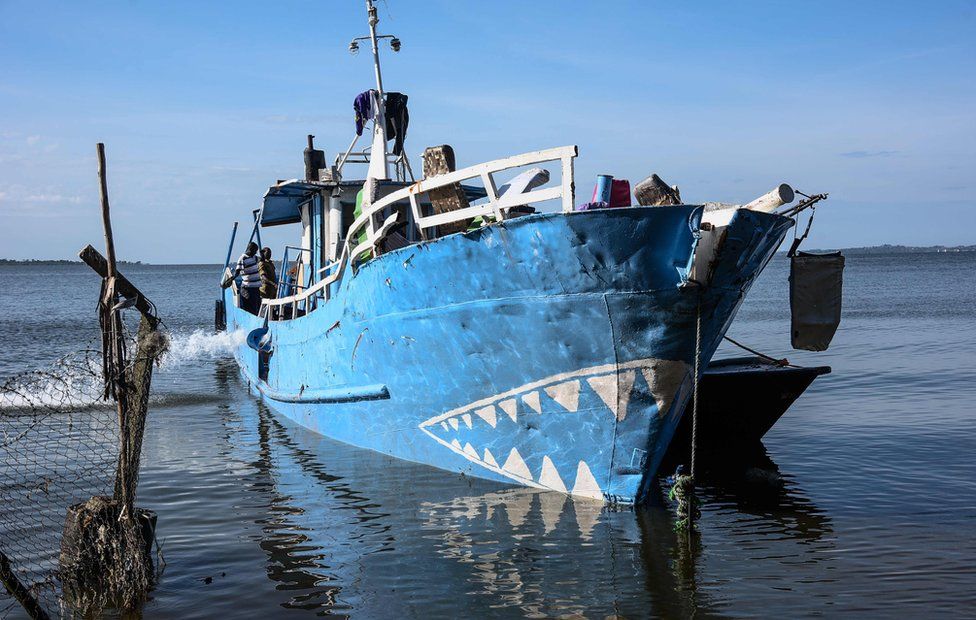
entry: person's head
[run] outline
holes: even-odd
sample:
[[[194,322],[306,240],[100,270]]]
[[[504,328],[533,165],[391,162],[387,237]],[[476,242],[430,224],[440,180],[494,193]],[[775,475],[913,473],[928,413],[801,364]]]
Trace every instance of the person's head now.
[[[251,242],[246,246],[245,254],[250,257],[254,255],[258,251],[259,247],[256,242]]]
[[[264,247],[261,251],[261,258],[264,260],[271,260],[272,254],[272,250],[268,247]]]

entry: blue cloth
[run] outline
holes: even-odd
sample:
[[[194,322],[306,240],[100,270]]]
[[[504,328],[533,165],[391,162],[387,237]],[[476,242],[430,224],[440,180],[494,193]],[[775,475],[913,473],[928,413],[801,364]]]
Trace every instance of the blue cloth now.
[[[353,106],[355,113],[355,118],[356,132],[357,136],[361,136],[366,121],[373,118],[373,102],[375,94],[375,90],[371,89],[361,93],[355,97]]]

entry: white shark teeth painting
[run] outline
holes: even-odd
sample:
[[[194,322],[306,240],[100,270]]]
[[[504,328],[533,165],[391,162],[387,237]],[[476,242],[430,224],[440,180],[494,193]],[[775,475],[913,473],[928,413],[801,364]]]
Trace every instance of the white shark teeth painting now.
[[[419,428],[441,445],[479,466],[524,485],[566,493],[580,497],[603,500],[609,474],[609,456],[613,446],[587,446],[583,450],[572,449],[597,439],[587,429],[601,428],[610,432],[630,415],[676,415],[679,408],[672,406],[675,400],[683,401],[691,387],[691,368],[686,362],[648,358],[619,364],[605,364],[547,377],[433,416],[420,423]],[[592,455],[584,458],[573,457],[576,453]]]

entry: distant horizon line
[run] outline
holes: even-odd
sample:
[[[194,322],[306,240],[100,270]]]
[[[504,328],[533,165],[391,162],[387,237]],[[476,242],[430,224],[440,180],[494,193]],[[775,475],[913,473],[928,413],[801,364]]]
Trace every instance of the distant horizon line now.
[[[887,253],[911,253],[915,252],[930,253],[939,253],[976,252],[976,244],[911,246],[898,244],[882,244],[871,246],[858,246],[839,248],[819,248],[805,251],[818,252],[827,252],[838,251],[863,254],[881,250]],[[0,258],[0,265],[37,264],[85,264],[79,259],[18,259]],[[169,266],[219,266],[221,263],[201,262],[173,263],[159,263],[136,260],[120,260],[117,264],[124,265]],[[785,254],[787,249],[781,247],[776,254]]]

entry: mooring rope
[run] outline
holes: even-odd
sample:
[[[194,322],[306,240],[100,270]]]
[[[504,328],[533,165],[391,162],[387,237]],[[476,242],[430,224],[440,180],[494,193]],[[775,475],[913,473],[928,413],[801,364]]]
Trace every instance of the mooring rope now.
[[[696,320],[696,330],[695,359],[693,383],[692,431],[690,472],[693,483],[696,475],[697,427],[699,400],[699,384],[701,353],[701,290],[699,287]]]
[[[677,519],[674,524],[674,530],[684,530],[690,535],[695,529],[695,522],[700,516],[699,502],[695,494],[695,483],[697,454],[697,433],[699,390],[699,379],[701,370],[702,330],[702,318],[701,289],[699,286],[696,314],[696,327],[694,373],[692,391],[692,418],[690,474],[684,474],[682,465],[678,466],[674,474],[665,480],[671,487],[668,493],[669,500],[677,502],[676,513]]]

